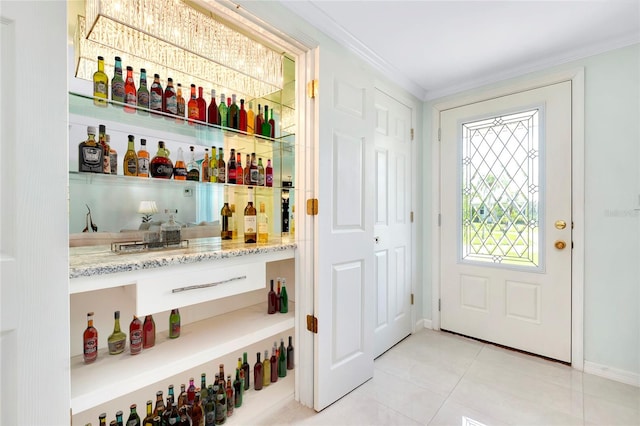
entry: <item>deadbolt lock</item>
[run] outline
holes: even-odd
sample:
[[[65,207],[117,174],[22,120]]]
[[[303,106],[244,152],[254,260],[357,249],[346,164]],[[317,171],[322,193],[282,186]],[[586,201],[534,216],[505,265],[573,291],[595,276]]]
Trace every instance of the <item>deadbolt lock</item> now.
[[[555,227],[560,230],[565,229],[566,227],[566,222],[562,220],[559,220],[555,222]]]

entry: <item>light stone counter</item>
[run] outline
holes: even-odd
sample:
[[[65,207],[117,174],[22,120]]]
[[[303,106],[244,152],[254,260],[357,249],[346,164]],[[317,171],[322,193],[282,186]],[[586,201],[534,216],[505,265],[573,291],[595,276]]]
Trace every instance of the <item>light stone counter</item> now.
[[[282,251],[296,248],[295,242],[285,242],[280,239],[261,244],[246,244],[241,241],[223,241],[218,237],[215,238],[204,238],[189,240],[189,247],[171,249],[153,250],[129,253],[115,253],[110,250],[110,246],[96,246],[70,247],[69,278],[84,277],[156,268],[175,265],[195,263],[203,261]]]

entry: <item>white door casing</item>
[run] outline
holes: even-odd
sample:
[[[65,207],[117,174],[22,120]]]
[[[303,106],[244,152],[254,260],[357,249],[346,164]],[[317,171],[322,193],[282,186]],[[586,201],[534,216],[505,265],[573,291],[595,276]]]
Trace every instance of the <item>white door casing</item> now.
[[[375,94],[376,123],[375,128],[375,216],[374,275],[376,283],[376,318],[374,340],[374,357],[379,356],[402,339],[411,333],[411,264],[412,252],[411,247],[412,225],[410,220],[412,187],[411,182],[412,171],[411,150],[411,109],[377,88]]]
[[[533,90],[476,103],[441,112],[441,219],[441,328],[571,363],[571,240],[571,82],[567,81]],[[463,162],[470,162],[469,157],[462,158],[462,126],[487,118],[525,111],[539,111],[541,143],[539,151],[540,177],[525,193],[539,193],[540,220],[529,227],[539,229],[539,239],[535,236],[518,240],[518,247],[537,246],[528,255],[531,265],[504,265],[508,261],[499,256],[494,256],[496,263],[474,259],[471,241],[476,236],[476,248],[485,235],[474,234],[462,243],[462,194],[471,190],[461,181]],[[505,158],[487,151],[486,160],[478,173],[483,174],[496,157],[508,176],[512,175],[515,169]],[[492,202],[473,207],[472,222],[492,210]],[[563,220],[568,224],[563,230],[555,226],[556,220]],[[568,246],[561,250],[554,246],[556,241],[564,241]],[[487,227],[481,227],[482,234],[492,226],[492,219]],[[539,154],[532,151],[528,155],[533,158]],[[520,228],[526,234],[530,228]],[[493,236],[493,230],[486,235]]]
[[[314,309],[318,322],[318,332],[315,339],[314,378],[314,407],[318,412],[373,376],[373,335],[375,292],[373,276],[373,210],[370,200],[373,200],[373,81],[366,71],[334,50],[319,48],[319,74],[318,113],[321,120],[318,129],[318,166],[317,197],[319,201],[319,214],[315,223],[315,253],[316,257]]]

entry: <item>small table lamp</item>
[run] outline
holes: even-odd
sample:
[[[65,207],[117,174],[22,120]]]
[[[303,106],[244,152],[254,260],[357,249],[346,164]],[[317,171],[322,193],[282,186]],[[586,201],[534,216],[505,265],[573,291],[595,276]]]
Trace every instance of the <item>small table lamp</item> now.
[[[152,215],[158,212],[157,206],[155,201],[150,201],[144,200],[146,201],[140,201],[139,207],[138,209],[138,213],[142,214],[142,222],[139,229],[148,229],[151,223],[149,223],[152,219]]]

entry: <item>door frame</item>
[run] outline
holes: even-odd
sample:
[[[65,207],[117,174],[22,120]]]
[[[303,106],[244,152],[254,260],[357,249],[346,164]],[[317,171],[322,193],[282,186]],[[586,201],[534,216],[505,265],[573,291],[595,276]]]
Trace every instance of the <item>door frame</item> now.
[[[441,187],[440,178],[441,163],[440,154],[440,113],[446,110],[567,81],[571,83],[572,166],[572,218],[573,226],[572,239],[573,247],[571,255],[572,264],[571,277],[571,366],[582,372],[584,368],[584,225],[584,182],[585,178],[584,159],[584,67],[577,67],[566,70],[534,77],[525,76],[448,99],[433,105],[431,113],[432,168],[431,173],[432,191],[431,204],[431,221],[430,225],[432,238],[431,246],[432,254],[432,292],[431,304],[432,318],[431,325],[434,330],[440,330],[440,314],[439,305],[442,281],[440,267],[441,255],[440,251],[441,229],[439,224]]]

